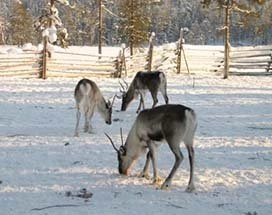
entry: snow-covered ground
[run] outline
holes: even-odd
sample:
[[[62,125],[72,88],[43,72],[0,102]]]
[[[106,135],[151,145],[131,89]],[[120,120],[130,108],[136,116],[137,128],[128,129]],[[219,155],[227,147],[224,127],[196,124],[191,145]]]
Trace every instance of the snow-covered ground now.
[[[57,214],[101,214],[106,215],[119,214],[175,214],[192,215],[196,214],[209,215],[213,214],[222,215],[249,214],[268,215],[272,213],[272,76],[232,76],[224,81],[221,76],[189,76],[168,74],[168,91],[170,102],[184,104],[196,110],[199,120],[199,124],[195,141],[196,161],[195,177],[196,191],[192,193],[185,192],[189,177],[189,167],[187,153],[183,145],[181,145],[185,158],[174,179],[172,187],[168,192],[156,189],[149,180],[137,177],[144,163],[144,157],[140,159],[132,172],[132,176],[122,176],[117,173],[117,155],[103,132],[107,132],[116,142],[120,143],[119,131],[122,126],[125,138],[135,118],[138,101],[134,101],[125,112],[120,112],[121,100],[115,100],[112,125],[106,125],[98,113],[93,116],[94,133],[90,134],[83,133],[81,124],[80,137],[73,137],[75,124],[75,106],[73,96],[73,90],[79,79],[29,79],[1,78],[0,83],[0,214],[6,215]],[[158,150],[158,167],[161,176],[166,178],[175,159],[165,143]],[[95,80],[106,98],[113,96],[118,90],[119,84],[117,79],[108,79],[96,78]],[[94,195],[90,198],[76,197],[83,188]],[[151,107],[151,96],[146,94],[146,106]],[[160,104],[164,100],[159,96]]]

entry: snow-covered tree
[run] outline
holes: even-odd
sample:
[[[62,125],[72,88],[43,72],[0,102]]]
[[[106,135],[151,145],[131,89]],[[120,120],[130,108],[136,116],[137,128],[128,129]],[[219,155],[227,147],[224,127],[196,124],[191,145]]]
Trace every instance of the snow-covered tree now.
[[[218,3],[223,3],[227,0],[199,0],[195,1],[189,0],[153,0],[143,1],[142,9],[144,16],[148,18],[149,26],[146,31],[146,36],[143,41],[147,46],[148,38],[153,30],[156,34],[156,43],[174,42],[179,39],[179,32],[180,28],[186,27],[190,30],[185,36],[186,43],[195,44],[223,44],[223,32],[218,30],[224,21],[224,13],[220,10],[216,10]],[[98,1],[82,0],[69,0],[72,5],[76,4],[75,8],[71,9],[71,7],[66,5],[68,1],[61,2],[56,0],[55,3],[58,13],[60,19],[61,17],[62,27],[66,27],[69,34],[69,44],[74,45],[94,45],[98,43]],[[233,45],[250,44],[269,44],[272,42],[271,13],[272,0],[236,0],[238,3],[243,4],[256,11],[259,15],[258,19],[253,19],[246,15],[239,15],[239,13],[232,13],[232,19],[230,39]],[[108,45],[119,45],[124,42],[128,43],[124,29],[125,27],[121,26],[121,23],[125,23],[129,20],[122,20],[124,11],[128,13],[125,8],[120,7],[129,0],[102,0],[103,4],[103,44]],[[0,0],[0,15],[4,21],[5,44],[12,44],[12,32],[7,30],[10,25],[10,21],[13,16],[12,10],[15,0]],[[45,5],[47,5],[47,13],[49,13],[49,8],[50,0],[21,0],[27,12],[34,17],[38,17],[45,13]],[[41,41],[39,37],[34,37],[31,42],[36,43]],[[209,9],[203,7],[201,2],[210,3]],[[140,16],[140,21],[144,18]],[[61,27],[57,27],[57,32]],[[140,0],[134,0],[135,3]]]
[[[59,11],[55,3],[59,3],[68,6],[70,6],[69,0],[50,0],[49,4],[43,9],[42,14],[39,18],[37,22],[35,24],[36,29],[42,31],[43,38],[44,36],[48,37],[48,41],[52,44],[58,44],[63,47],[67,47],[68,45],[68,33],[66,28],[64,28],[61,20],[59,16]]]

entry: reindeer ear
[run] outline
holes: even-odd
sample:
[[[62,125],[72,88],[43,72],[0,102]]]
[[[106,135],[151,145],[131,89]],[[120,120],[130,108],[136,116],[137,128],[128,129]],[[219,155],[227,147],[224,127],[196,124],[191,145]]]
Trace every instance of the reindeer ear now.
[[[124,146],[120,146],[119,151],[121,154],[121,155],[125,156],[126,154],[126,150]]]
[[[111,101],[109,99],[107,102],[108,107],[112,106],[111,105]]]
[[[122,99],[124,93],[120,92],[121,93],[116,93],[116,95],[115,95],[117,99]]]

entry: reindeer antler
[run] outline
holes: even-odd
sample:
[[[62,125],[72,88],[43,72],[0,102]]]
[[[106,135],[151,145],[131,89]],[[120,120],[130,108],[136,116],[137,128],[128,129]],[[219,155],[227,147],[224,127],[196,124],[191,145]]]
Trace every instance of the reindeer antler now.
[[[111,102],[109,98],[108,102],[110,106],[110,107],[114,107],[113,106],[116,96],[118,98],[117,92],[113,97]]]
[[[120,152],[119,151],[116,146],[115,146],[113,141],[110,136],[106,133],[104,133],[108,138],[110,141],[113,147],[116,151],[116,152]]]
[[[122,79],[124,84],[123,85],[119,79],[119,83],[121,87],[120,91],[121,93],[125,93],[128,89],[128,83],[123,79]]]
[[[120,134],[122,146],[124,146],[123,136],[122,132],[122,128],[120,128]]]

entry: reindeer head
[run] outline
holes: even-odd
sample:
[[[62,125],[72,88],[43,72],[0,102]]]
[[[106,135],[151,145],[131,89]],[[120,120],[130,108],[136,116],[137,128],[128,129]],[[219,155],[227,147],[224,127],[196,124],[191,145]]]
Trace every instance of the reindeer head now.
[[[128,103],[128,97],[126,93],[125,92],[122,96],[122,100],[121,111],[125,111],[127,109]]]
[[[132,166],[132,162],[129,161],[126,151],[126,148],[124,144],[123,143],[122,133],[121,131],[121,136],[122,144],[119,148],[119,149],[116,147],[113,141],[109,135],[105,133],[106,137],[107,136],[111,143],[115,151],[117,152],[118,166],[119,173],[124,175],[128,175],[130,167]]]
[[[120,87],[121,85],[120,91],[122,94],[121,96],[122,100],[121,111],[125,111],[126,110],[128,105],[131,100],[129,94],[128,87],[128,83],[124,81],[123,80],[124,84],[122,84],[119,80]]]
[[[105,113],[104,117],[106,124],[109,124],[109,126],[112,122],[111,117],[112,119],[112,109],[115,99],[117,96],[118,95],[114,95],[114,96],[111,102],[110,99],[105,103],[105,111],[106,115]]]
[[[105,106],[106,110],[105,119],[106,124],[109,124],[109,126],[112,122],[111,118],[112,114],[112,105],[110,101],[109,101],[105,103],[107,104]]]

